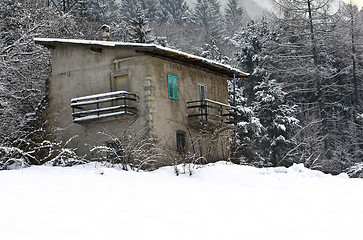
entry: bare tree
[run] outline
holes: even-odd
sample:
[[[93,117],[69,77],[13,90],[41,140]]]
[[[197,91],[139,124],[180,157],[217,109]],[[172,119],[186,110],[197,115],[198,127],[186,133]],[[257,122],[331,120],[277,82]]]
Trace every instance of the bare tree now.
[[[302,111],[299,115],[303,129],[300,133],[300,146],[306,146],[302,152],[307,153],[307,164],[312,158],[320,170],[336,173],[345,169],[350,163],[349,153],[344,147],[348,141],[346,137],[347,119],[348,115],[347,110],[350,106],[349,99],[349,93],[344,76],[346,67],[340,57],[339,49],[346,45],[339,36],[338,26],[339,20],[337,12],[332,12],[330,0],[281,0],[275,1],[280,13],[276,18],[275,26],[279,34],[279,41],[272,45],[270,51],[275,55],[271,66],[278,79],[284,79],[285,87],[289,94],[291,101],[297,103]],[[315,138],[310,137],[311,132],[315,133]]]
[[[111,165],[120,165],[124,171],[130,169],[135,171],[142,170],[154,170],[162,165],[162,158],[166,157],[157,143],[157,140],[150,136],[149,127],[140,128],[135,122],[134,120],[128,122],[122,129],[122,131],[116,132],[105,129],[99,133],[102,137],[106,139],[104,145],[96,145],[90,150],[97,156],[92,160],[104,162]]]

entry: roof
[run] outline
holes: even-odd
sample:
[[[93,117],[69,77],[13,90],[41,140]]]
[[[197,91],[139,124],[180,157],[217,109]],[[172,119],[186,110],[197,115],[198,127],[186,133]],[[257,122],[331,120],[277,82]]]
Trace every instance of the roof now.
[[[87,45],[97,47],[109,47],[126,48],[130,48],[138,52],[155,56],[162,57],[183,63],[190,64],[196,66],[224,75],[228,77],[233,78],[234,74],[238,78],[244,78],[249,76],[249,74],[241,71],[228,65],[222,64],[208,59],[193,55],[180,51],[168,48],[153,44],[133,43],[119,42],[105,41],[87,40],[65,39],[43,38],[34,38],[35,43],[50,47],[62,44],[66,44]]]

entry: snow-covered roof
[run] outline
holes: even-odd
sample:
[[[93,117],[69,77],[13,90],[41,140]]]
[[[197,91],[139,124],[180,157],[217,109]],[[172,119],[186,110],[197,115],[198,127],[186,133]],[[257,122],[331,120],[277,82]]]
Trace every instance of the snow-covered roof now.
[[[106,41],[87,40],[67,39],[43,38],[35,38],[34,41],[38,44],[43,45],[47,47],[53,47],[59,44],[75,44],[95,46],[102,47],[111,47],[126,48],[130,48],[140,53],[144,53],[150,55],[162,57],[180,62],[193,65],[233,78],[234,73],[237,78],[241,78],[248,77],[249,74],[241,71],[228,65],[223,64],[204,58],[169,48],[153,44],[133,43]]]

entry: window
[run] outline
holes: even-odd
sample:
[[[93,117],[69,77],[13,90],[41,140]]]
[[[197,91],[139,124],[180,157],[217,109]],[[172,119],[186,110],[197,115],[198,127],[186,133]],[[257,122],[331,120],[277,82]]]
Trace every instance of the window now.
[[[205,101],[207,98],[207,85],[205,84],[198,84],[198,92],[200,103],[200,110],[199,115],[200,113],[199,120],[202,121],[206,121],[207,119],[208,109],[207,102]]]
[[[198,84],[198,88],[199,100],[205,100],[207,97],[207,85],[205,84]]]
[[[177,132],[176,137],[177,148],[177,152],[180,154],[184,154],[185,152],[185,134],[181,132]]]
[[[178,93],[178,77],[179,76],[168,73],[167,75],[168,85],[168,97],[171,99],[175,100],[179,100]]]
[[[129,91],[128,75],[126,74],[122,75],[118,75],[114,77],[114,91]]]

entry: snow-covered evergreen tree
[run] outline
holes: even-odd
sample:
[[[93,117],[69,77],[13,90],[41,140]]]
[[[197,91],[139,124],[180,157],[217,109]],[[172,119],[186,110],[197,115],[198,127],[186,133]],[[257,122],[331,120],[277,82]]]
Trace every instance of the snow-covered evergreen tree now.
[[[155,0],[121,0],[120,7],[120,12],[124,20],[128,23],[133,19],[137,18],[138,16],[138,12],[140,8],[143,12],[145,17],[151,21],[154,21],[158,15],[158,2]]]
[[[256,116],[260,121],[261,125],[263,126],[261,135],[258,146],[260,155],[264,160],[266,164],[274,166],[291,164],[295,159],[290,159],[287,153],[297,145],[294,138],[296,127],[297,129],[299,121],[295,116],[298,109],[297,105],[288,104],[285,99],[286,93],[282,89],[281,85],[275,80],[267,77],[254,87],[255,96],[255,101],[252,105]]]
[[[270,31],[268,26],[266,22],[256,23],[252,21],[247,24],[247,26],[240,29],[231,39],[231,43],[236,50],[234,54],[235,58],[235,64],[241,69],[251,74],[247,81],[243,82],[244,86],[244,94],[248,99],[248,103],[251,104],[254,100],[255,97],[253,89],[257,83],[262,81],[266,77],[268,64],[267,63],[269,59],[268,54],[269,54],[266,49],[266,45],[271,41],[276,41],[276,37],[274,33]]]
[[[237,30],[241,28],[244,21],[245,21],[244,12],[243,8],[238,4],[239,0],[228,0],[228,2],[227,6],[225,10],[225,16],[227,32],[227,35],[233,35]]]
[[[160,0],[160,10],[159,21],[162,23],[166,23],[164,22],[171,23],[182,24],[187,22],[190,21],[190,16],[191,14],[188,6],[185,0]]]
[[[242,161],[259,165],[270,165],[287,164],[293,160],[288,157],[284,157],[294,146],[294,141],[291,139],[298,122],[294,115],[297,108],[289,105],[285,97],[286,93],[282,90],[282,86],[275,79],[270,80],[269,68],[269,60],[267,45],[272,41],[277,41],[275,33],[271,32],[266,22],[262,21],[261,23],[250,22],[246,27],[241,28],[230,40],[233,45],[237,50],[235,57],[236,64],[239,68],[243,69],[251,74],[247,80],[237,82],[237,87],[238,91],[243,91],[243,94],[246,98],[246,106],[251,109],[250,117],[245,119],[239,126],[238,137],[241,145],[245,146],[240,153],[243,156]],[[245,131],[245,126],[253,126],[250,131]]]
[[[82,34],[84,39],[102,39],[100,28],[105,24],[110,25],[112,30],[110,39],[115,40],[124,40],[125,36],[125,24],[121,17],[119,9],[119,4],[114,0],[90,0],[86,1],[79,1],[68,14],[74,18],[77,23],[76,25],[79,30]]]
[[[194,11],[193,16],[195,23],[199,25],[205,36],[204,41],[207,42],[212,38],[215,39],[216,43],[219,44],[222,38],[224,30],[224,24],[223,17],[221,13],[221,3],[217,0],[197,0]]]
[[[245,163],[262,165],[264,161],[260,155],[258,149],[258,140],[262,131],[263,127],[260,122],[260,121],[255,115],[253,111],[253,107],[247,105],[247,98],[244,97],[244,91],[243,87],[238,87],[234,89],[233,85],[230,81],[228,86],[229,96],[229,104],[236,107],[235,114],[233,117],[237,125],[237,129],[233,130],[231,137],[231,157],[234,163]],[[236,79],[237,83],[245,80],[241,79]],[[243,84],[237,84],[240,86]]]
[[[152,29],[148,27],[148,21],[145,16],[144,12],[140,4],[138,4],[136,10],[136,17],[130,19],[130,40],[131,42],[142,43],[149,43],[153,41],[149,38],[152,38],[148,35],[151,33]]]
[[[205,44],[205,46],[203,50],[200,55],[205,58],[207,58],[223,64],[228,64],[229,60],[229,58],[221,53],[221,51],[216,44],[215,40],[214,39],[210,39],[210,42]]]

